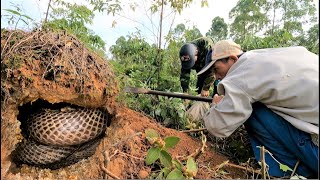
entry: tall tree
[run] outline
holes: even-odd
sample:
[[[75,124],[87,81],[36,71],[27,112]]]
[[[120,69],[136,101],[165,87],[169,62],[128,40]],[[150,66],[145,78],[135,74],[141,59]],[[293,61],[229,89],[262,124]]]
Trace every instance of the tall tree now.
[[[310,51],[319,55],[319,24],[316,24],[310,28],[307,32],[306,37],[304,42],[303,40],[301,45],[302,45],[308,48]]]
[[[206,34],[206,36],[210,36],[214,41],[215,42],[219,41],[220,40],[226,39],[228,34],[228,26],[225,22],[224,19],[218,16],[212,20],[212,24],[210,29],[209,30]]]
[[[268,18],[266,14],[262,10],[266,5],[266,0],[258,0],[260,1],[252,0],[239,0],[236,6],[230,11],[229,16],[233,21],[230,27],[230,35],[234,38],[236,42],[243,40],[246,36],[255,34],[259,32],[266,25],[268,21]]]
[[[307,24],[308,23],[315,23],[315,16],[316,8],[312,0],[283,0],[282,3],[282,8],[284,11],[283,18],[282,20],[284,29],[285,29],[293,34],[297,34],[298,35],[303,32],[303,25]]]
[[[312,24],[316,23],[317,19],[315,15],[316,9],[314,2],[311,0],[268,0],[267,2],[268,6],[265,10],[267,11],[270,18],[269,24],[269,28],[266,34],[271,34],[275,31],[283,28],[284,29],[296,37],[302,35],[305,29],[303,27],[308,24]]]
[[[312,26],[317,20],[315,13],[316,9],[313,0],[263,0],[259,1],[249,0],[239,0],[236,6],[230,11],[229,15],[233,20],[230,29],[230,34],[235,41],[239,43],[245,40],[250,42],[250,37],[258,35],[258,36],[275,37],[283,33],[287,36],[280,41],[284,40],[286,45],[297,45],[302,44],[301,41],[307,37],[305,37],[307,28],[305,27]],[[276,45],[274,43],[270,46]]]

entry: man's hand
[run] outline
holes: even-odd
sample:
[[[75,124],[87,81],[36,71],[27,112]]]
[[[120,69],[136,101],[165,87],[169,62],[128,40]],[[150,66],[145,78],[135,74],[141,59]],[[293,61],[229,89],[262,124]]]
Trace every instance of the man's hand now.
[[[209,95],[209,91],[203,90],[201,92],[201,96],[208,97]]]
[[[215,105],[219,103],[224,96],[225,95],[220,95],[220,96],[217,94],[215,94],[213,98],[212,104],[213,103]]]
[[[184,99],[184,103],[182,103],[186,106],[184,107],[188,107],[190,103],[190,100],[188,99]],[[182,94],[189,95],[187,94],[189,93],[185,92]]]

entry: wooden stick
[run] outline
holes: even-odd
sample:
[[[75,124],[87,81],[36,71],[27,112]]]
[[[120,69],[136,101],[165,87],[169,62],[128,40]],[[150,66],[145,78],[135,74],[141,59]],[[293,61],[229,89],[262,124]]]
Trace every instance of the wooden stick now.
[[[260,170],[254,170],[252,167],[251,169],[247,167],[245,167],[228,162],[230,161],[228,160],[226,161],[225,161],[222,163],[214,167],[213,170],[216,171],[224,167],[224,166],[228,166],[244,170],[251,172],[253,174],[255,173],[260,175],[262,174]],[[270,178],[274,179],[278,179],[272,176],[270,176]]]
[[[294,168],[290,177],[292,177],[295,173],[298,166],[300,162],[300,160],[298,160],[297,163],[296,163]]]
[[[213,99],[214,98],[205,97],[201,96],[197,96],[185,94],[179,93],[168,92],[153,90],[146,89],[142,88],[134,87],[125,87],[124,90],[126,92],[132,93],[145,94],[151,94],[164,96],[171,97],[179,98],[183,99],[187,99],[199,101],[207,102],[211,103]]]
[[[101,164],[101,169],[108,175],[112,178],[115,179],[122,179],[112,173],[106,168],[105,168],[103,164]]]
[[[194,157],[195,160],[198,158],[201,153],[204,153],[204,149],[207,147],[206,142],[206,137],[201,131],[202,137],[203,138],[204,136],[204,139],[202,139],[202,147],[197,149],[196,150],[195,152],[186,157],[185,156],[181,156],[179,157],[183,157],[182,160],[186,160],[191,157]]]
[[[137,157],[121,151],[117,152],[124,156],[128,157],[128,156],[135,159],[142,160],[142,161],[145,159]]]
[[[217,165],[214,167],[213,168],[214,171],[217,171],[226,165],[229,164],[229,160],[225,161],[222,163],[218,165]]]
[[[201,128],[197,129],[185,130],[178,131],[181,132],[188,133],[189,132],[193,132],[204,131],[208,129],[206,128]]]
[[[262,179],[266,179],[266,170],[265,155],[265,149],[263,145],[260,150],[260,154],[261,168]]]
[[[230,163],[225,164],[228,166],[229,166],[244,170],[248,171],[252,173],[260,174],[261,176],[261,172],[259,170],[249,169],[249,168],[234,164]]]
[[[103,165],[103,168],[107,167],[108,164],[110,160],[109,155],[109,153],[106,149],[103,154],[104,158],[104,160],[101,164],[102,167]],[[108,177],[107,173],[104,173],[104,179],[108,179]]]

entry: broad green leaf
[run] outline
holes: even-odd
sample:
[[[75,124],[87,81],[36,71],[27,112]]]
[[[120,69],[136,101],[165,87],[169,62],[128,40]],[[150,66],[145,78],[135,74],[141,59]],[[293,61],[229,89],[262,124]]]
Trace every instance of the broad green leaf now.
[[[180,170],[176,169],[174,169],[174,170],[170,172],[166,178],[167,179],[185,179],[185,178]]]
[[[153,129],[146,129],[145,131],[146,137],[152,138],[159,137],[159,134],[157,133],[158,132]]]
[[[160,153],[160,163],[166,167],[170,168],[172,165],[172,158],[170,154],[164,150],[161,150]]]
[[[159,158],[160,154],[160,150],[159,148],[155,148],[154,147],[150,148],[147,152],[146,160],[146,164],[149,165],[153,163]]]
[[[165,168],[162,169],[156,178],[157,179],[165,179],[166,176],[170,173],[170,169],[165,167]]]
[[[164,139],[165,143],[165,147],[167,148],[171,148],[175,146],[180,140],[180,138],[179,137],[171,136],[172,137],[167,137]]]
[[[279,165],[281,170],[285,172],[287,172],[289,170],[290,171],[294,171],[286,165],[280,163],[280,165]]]
[[[181,172],[182,170],[183,165],[178,161],[176,160],[172,160],[172,163],[175,167],[176,168],[180,170]]]
[[[194,173],[197,173],[197,165],[193,158],[191,157],[189,157],[187,161],[187,171]]]

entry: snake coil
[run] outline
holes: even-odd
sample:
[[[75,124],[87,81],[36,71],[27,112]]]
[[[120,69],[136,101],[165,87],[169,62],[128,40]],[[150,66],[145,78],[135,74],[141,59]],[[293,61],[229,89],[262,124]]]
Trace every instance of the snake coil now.
[[[94,154],[96,148],[105,134],[108,119],[108,115],[106,112],[99,109],[79,108],[63,108],[59,110],[44,109],[32,114],[27,120],[26,125],[27,137],[22,142],[18,143],[17,147],[12,154],[12,160],[17,164],[26,164],[45,168],[56,169],[73,164]]]

